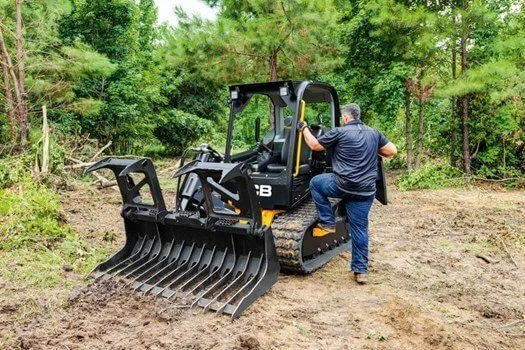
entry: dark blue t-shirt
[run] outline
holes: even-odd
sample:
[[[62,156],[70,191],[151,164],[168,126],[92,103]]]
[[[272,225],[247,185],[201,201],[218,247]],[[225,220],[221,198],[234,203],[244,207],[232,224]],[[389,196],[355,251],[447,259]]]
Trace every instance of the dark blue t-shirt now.
[[[319,143],[326,149],[332,149],[332,165],[335,183],[343,190],[349,193],[364,195],[371,195],[375,193],[378,161],[377,157],[379,148],[385,146],[389,141],[386,137],[377,130],[365,125],[359,120],[354,120],[341,127],[335,128],[318,138]]]

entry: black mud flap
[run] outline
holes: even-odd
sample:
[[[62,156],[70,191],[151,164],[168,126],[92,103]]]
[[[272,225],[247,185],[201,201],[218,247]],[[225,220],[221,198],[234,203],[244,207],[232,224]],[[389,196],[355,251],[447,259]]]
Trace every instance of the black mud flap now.
[[[262,216],[253,183],[242,164],[232,164],[192,162],[183,167],[175,176],[198,177],[201,183],[199,191],[202,197],[196,210],[166,209],[156,172],[150,159],[130,160],[109,157],[102,160],[89,168],[87,172],[103,168],[111,169],[114,173],[123,199],[122,215],[125,225],[126,242],[123,248],[108,260],[95,268],[91,275],[96,279],[122,278],[130,288],[143,293],[171,299],[181,304],[196,306],[237,317],[276,282],[280,269],[271,228],[262,225]],[[135,180],[138,174],[141,181]]]
[[[376,193],[375,197],[381,204],[386,205],[387,205],[388,201],[387,194],[387,187],[386,180],[385,171],[382,158],[381,156],[378,156],[378,171],[376,181]]]

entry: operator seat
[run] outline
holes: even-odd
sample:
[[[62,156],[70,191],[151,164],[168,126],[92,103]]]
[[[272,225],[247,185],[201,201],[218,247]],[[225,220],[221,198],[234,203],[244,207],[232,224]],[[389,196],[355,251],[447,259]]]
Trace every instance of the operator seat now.
[[[283,144],[281,150],[280,158],[280,162],[276,163],[268,164],[267,171],[273,173],[278,173],[285,169],[287,165],[288,159],[289,148],[293,146],[290,141],[292,133],[291,128],[292,117],[287,117],[284,122],[284,132],[285,136]],[[310,172],[310,166],[309,164],[312,152],[302,137],[302,147],[301,149],[299,173],[301,175],[306,174]],[[319,137],[322,133],[322,128],[316,125],[311,125],[310,129],[315,137]]]

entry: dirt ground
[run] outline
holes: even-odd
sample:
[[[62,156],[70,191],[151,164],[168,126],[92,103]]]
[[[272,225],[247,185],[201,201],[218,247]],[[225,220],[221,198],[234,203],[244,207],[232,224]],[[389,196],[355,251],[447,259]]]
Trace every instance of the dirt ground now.
[[[55,294],[43,297],[63,300],[62,307],[54,308],[21,322],[0,322],[0,336],[8,331],[15,335],[6,343],[9,348],[36,349],[430,349],[525,349],[525,192],[496,189],[449,189],[430,191],[399,192],[390,188],[391,205],[374,205],[370,219],[371,262],[368,285],[360,286],[353,281],[349,272],[349,253],[341,254],[322,269],[308,276],[282,275],[271,290],[259,299],[237,320],[196,309],[178,308],[164,300],[147,298],[130,292],[117,284],[103,283],[88,286],[79,275],[72,274],[78,285],[77,289],[57,290]],[[122,242],[122,225],[120,219],[118,194],[107,188],[101,195],[104,199],[95,201],[80,191],[66,193],[62,197],[63,207],[75,229],[88,240],[101,244],[102,236],[116,233],[115,250]],[[0,307],[0,318],[15,312],[4,302]]]

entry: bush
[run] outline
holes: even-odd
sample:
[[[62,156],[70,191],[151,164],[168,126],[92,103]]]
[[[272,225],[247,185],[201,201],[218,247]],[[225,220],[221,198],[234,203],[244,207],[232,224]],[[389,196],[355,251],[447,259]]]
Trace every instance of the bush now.
[[[7,268],[0,272],[5,280],[35,287],[53,287],[57,285],[64,286],[73,281],[63,274],[62,265],[68,263],[77,271],[84,274],[88,272],[108,254],[108,248],[94,247],[86,241],[80,239],[66,221],[66,217],[62,210],[58,196],[51,189],[40,183],[33,182],[29,173],[30,164],[35,158],[35,154],[27,153],[0,159],[0,266],[15,265],[15,269]]]
[[[55,193],[44,186],[25,180],[24,182],[5,190],[0,190],[0,249],[13,249],[31,246],[38,243],[42,244],[47,247],[51,247],[62,239],[71,234],[69,227],[65,224],[66,220],[64,215],[60,209],[60,203]]]
[[[430,162],[425,164],[418,169],[401,175],[399,176],[397,184],[400,190],[423,189],[435,189],[446,186],[452,185],[462,174],[456,169],[447,164],[443,161],[439,161],[437,162]]]
[[[189,146],[197,141],[206,134],[211,134],[213,129],[213,124],[208,120],[203,119],[191,114],[180,111],[181,110],[171,109],[160,114],[154,134],[162,143],[170,154],[175,155],[179,155]]]
[[[0,190],[5,189],[11,186],[16,183],[21,181],[30,179],[29,170],[30,156],[27,154],[22,154],[17,156],[9,156],[4,158],[0,158]]]

